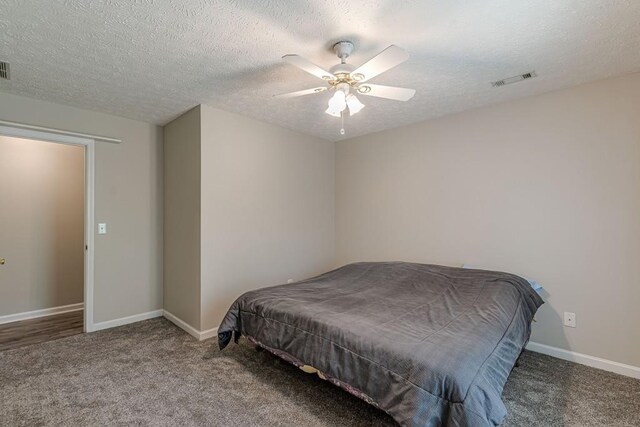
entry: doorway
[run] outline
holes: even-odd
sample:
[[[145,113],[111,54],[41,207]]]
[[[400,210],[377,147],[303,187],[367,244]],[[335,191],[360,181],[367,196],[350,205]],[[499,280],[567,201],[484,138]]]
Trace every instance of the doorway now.
[[[93,182],[94,148],[92,139],[0,125],[0,183],[4,190],[0,193],[0,350],[59,338],[92,330],[93,294]]]

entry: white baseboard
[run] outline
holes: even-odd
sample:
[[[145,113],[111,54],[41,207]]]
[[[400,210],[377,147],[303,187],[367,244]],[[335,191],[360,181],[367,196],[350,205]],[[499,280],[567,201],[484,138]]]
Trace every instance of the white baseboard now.
[[[199,340],[205,340],[214,337],[218,336],[217,335],[218,328],[216,327],[214,328],[213,328],[200,332],[200,336]]]
[[[49,308],[20,313],[16,313],[8,315],[0,316],[0,324],[43,317],[57,314],[61,314],[76,311],[83,310],[84,306],[84,303],[76,303],[78,304],[73,304]]]
[[[217,335],[217,329],[219,328],[214,328],[203,331],[200,331],[195,328],[176,316],[164,309],[164,317],[169,320],[177,326],[182,329],[195,338],[200,341],[208,339]]]
[[[149,319],[163,316],[163,309],[156,310],[116,319],[102,322],[98,323],[94,323],[92,330],[87,332],[92,332],[110,328],[116,327]]]
[[[190,325],[181,319],[164,309],[164,317],[166,318],[177,326],[185,331],[194,337],[199,340],[200,338],[200,331]]]
[[[640,379],[640,367],[624,364],[597,357],[571,351],[533,342],[529,342],[526,347],[529,350],[565,360],[604,370],[630,377]]]

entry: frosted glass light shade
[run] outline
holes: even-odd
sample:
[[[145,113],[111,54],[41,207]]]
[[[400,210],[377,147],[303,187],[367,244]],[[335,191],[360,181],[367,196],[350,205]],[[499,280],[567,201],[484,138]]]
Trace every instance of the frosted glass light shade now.
[[[364,104],[360,102],[358,98],[354,95],[350,93],[346,98],[346,104],[348,105],[349,111],[351,116],[357,113],[362,110],[365,106]]]

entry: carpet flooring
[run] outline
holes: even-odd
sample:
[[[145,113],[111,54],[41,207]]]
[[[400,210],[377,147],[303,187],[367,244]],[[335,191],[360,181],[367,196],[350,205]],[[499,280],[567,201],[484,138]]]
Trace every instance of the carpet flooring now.
[[[100,425],[213,426],[394,426],[390,417],[314,375],[307,374],[266,352],[258,352],[245,341],[219,352],[213,340],[198,342],[166,320],[160,318],[90,334],[83,334],[48,342],[0,352],[0,426],[95,426]],[[640,426],[640,381],[526,351],[519,367],[512,372],[504,392],[504,398],[510,414],[504,426]]]

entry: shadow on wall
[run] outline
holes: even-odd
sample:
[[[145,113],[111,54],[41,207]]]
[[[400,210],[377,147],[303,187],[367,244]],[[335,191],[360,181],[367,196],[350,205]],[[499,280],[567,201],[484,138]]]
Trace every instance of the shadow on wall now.
[[[538,333],[544,333],[546,342],[539,344],[551,345],[554,347],[571,351],[570,345],[566,335],[566,330],[564,324],[563,314],[558,307],[555,306],[553,297],[544,287],[540,294],[545,303],[538,309],[532,325],[532,334],[531,341],[538,343],[537,338]]]
[[[541,425],[541,417],[544,413],[544,425],[567,425],[568,419],[567,413],[572,410],[568,404],[566,391],[572,388],[574,381],[576,364],[562,361],[562,369],[558,369],[557,359],[527,350],[522,356],[518,367],[514,367],[505,388],[503,395],[509,414],[504,426]],[[537,312],[532,323],[532,334],[540,320],[544,319],[544,324],[558,325],[562,329],[563,319],[554,306],[551,296],[544,287],[539,293],[544,302]],[[561,348],[570,348],[563,330],[559,329],[561,331],[556,340],[555,344]]]
[[[64,149],[66,157],[56,156],[45,160],[51,163],[52,180],[57,188],[64,190],[56,192],[51,202],[52,210],[52,238],[50,242],[52,255],[55,258],[52,275],[55,279],[55,287],[49,290],[52,294],[50,298],[56,306],[67,305],[71,299],[81,303],[84,299],[84,254],[85,239],[84,235],[85,185],[85,148],[81,146],[72,146],[57,144],[57,149]]]

